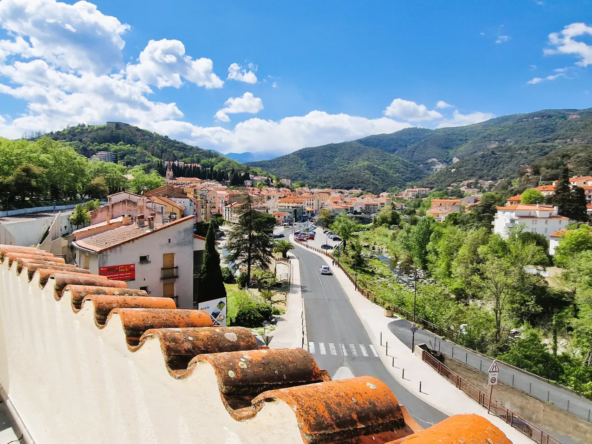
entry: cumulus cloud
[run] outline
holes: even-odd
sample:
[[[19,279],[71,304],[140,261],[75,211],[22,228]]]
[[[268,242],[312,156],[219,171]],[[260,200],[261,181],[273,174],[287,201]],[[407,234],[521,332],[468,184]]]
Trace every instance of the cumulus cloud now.
[[[250,71],[248,71],[236,63],[232,63],[228,69],[228,79],[248,83],[253,84],[257,83],[257,77],[253,71],[256,71],[256,66],[252,64],[249,64]]]
[[[456,110],[455,110],[451,119],[446,119],[438,124],[437,128],[451,127],[455,127],[468,125],[482,122],[491,119],[495,117],[495,115],[491,113],[479,112],[474,112],[467,114],[463,114]]]
[[[510,40],[511,38],[510,36],[504,35],[498,35],[496,40],[495,43],[497,44],[501,44],[506,42]]]
[[[589,26],[584,23],[572,23],[564,28],[561,32],[557,32],[549,34],[549,44],[551,47],[544,50],[544,55],[564,54],[573,55],[580,59],[575,65],[585,67],[592,64],[592,45],[589,45],[580,40],[576,40],[577,37],[592,36],[592,26]]]
[[[388,118],[370,119],[342,114],[330,114],[320,111],[313,111],[304,116],[287,117],[278,121],[266,120],[255,118],[244,121],[236,125],[232,131],[219,127],[200,127],[186,122],[172,121],[155,122],[151,129],[187,142],[225,153],[230,152],[259,152],[274,151],[279,155],[288,153],[303,147],[352,140],[374,134],[385,133],[391,133],[410,126],[409,124],[398,122]]]
[[[183,84],[182,78],[194,84],[208,88],[221,88],[224,82],[213,72],[213,61],[207,58],[193,59],[185,54],[185,47],[181,41],[164,39],[158,41],[150,40],[147,46],[140,54],[138,64],[131,64],[127,66],[127,72],[130,80],[139,80],[145,84],[154,85],[160,88],[172,86],[178,88]]]
[[[122,65],[122,50],[125,44],[122,35],[129,29],[128,25],[120,23],[117,18],[104,15],[98,11],[96,6],[85,1],[80,1],[72,5],[51,0],[1,0],[0,5],[0,25],[18,38],[14,42],[22,47],[17,51],[25,57],[42,57],[50,63],[66,69],[80,69],[98,74],[110,72],[113,67]],[[30,44],[22,40],[23,35],[27,37]]]
[[[398,98],[393,100],[391,104],[383,111],[386,116],[400,118],[407,121],[414,122],[435,120],[443,117],[439,112],[432,110],[428,110],[426,106],[422,104],[418,104],[412,101],[411,101]]]
[[[441,109],[443,109],[453,107],[453,105],[451,105],[441,100],[436,103],[436,108]]]
[[[230,98],[225,102],[225,107],[215,114],[215,118],[220,121],[229,122],[230,120],[227,114],[242,113],[248,113],[255,114],[263,109],[263,104],[261,99],[255,97],[251,92],[245,92],[242,97]]]

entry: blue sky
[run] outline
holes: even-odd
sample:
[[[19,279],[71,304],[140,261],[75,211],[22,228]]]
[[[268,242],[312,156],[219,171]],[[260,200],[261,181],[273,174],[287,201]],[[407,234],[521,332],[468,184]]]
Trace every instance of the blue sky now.
[[[244,151],[277,155],[307,146],[354,139],[371,134],[395,131],[408,126],[441,127],[473,123],[502,115],[551,108],[590,108],[592,49],[592,7],[590,1],[528,0],[505,0],[329,1],[163,1],[141,0],[78,2],[58,2],[51,0],[0,0],[0,136],[15,138],[34,130],[48,131],[79,123],[99,124],[109,120],[125,121],[190,143],[227,153]]]

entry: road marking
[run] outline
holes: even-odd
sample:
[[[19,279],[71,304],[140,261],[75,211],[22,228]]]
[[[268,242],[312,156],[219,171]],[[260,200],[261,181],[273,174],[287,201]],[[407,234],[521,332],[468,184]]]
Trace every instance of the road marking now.
[[[369,345],[370,348],[372,352],[375,357],[379,357],[378,356],[377,352],[374,346],[373,345]]]
[[[331,355],[337,355],[337,353],[335,345],[333,343],[329,343],[329,346]]]
[[[326,353],[326,351],[324,343],[319,343],[319,347],[321,355],[325,355]]]
[[[348,356],[346,349],[344,345],[345,344],[339,344],[342,352],[343,356]]]
[[[366,349],[364,345],[360,344],[359,345],[359,346],[363,356],[366,357],[368,357],[368,354]]]
[[[354,345],[355,344],[349,344],[349,347],[353,357],[358,356],[358,354],[356,349]]]
[[[309,353],[314,354],[315,354],[315,347],[314,342],[309,342]]]

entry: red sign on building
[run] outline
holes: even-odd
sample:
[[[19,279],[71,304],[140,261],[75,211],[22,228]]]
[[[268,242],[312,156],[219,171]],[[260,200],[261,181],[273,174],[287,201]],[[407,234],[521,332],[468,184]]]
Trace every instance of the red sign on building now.
[[[99,275],[104,276],[112,280],[130,280],[135,279],[135,264],[128,264],[124,265],[121,265],[102,267],[99,268]]]

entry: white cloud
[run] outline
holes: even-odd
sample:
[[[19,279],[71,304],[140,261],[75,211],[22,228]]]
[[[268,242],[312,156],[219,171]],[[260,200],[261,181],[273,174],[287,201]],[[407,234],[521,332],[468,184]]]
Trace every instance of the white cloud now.
[[[16,41],[21,47],[18,52],[24,57],[42,57],[50,63],[65,69],[79,69],[96,73],[109,73],[114,66],[121,66],[122,60],[121,51],[125,44],[122,35],[129,29],[128,25],[120,23],[117,18],[103,15],[94,4],[83,1],[70,5],[52,0],[1,0],[0,5],[0,26],[17,37]],[[30,44],[23,45],[23,36],[27,37]]]
[[[537,84],[543,81],[544,81],[544,79],[539,77],[536,77],[527,82],[527,84]]]
[[[215,118],[220,121],[229,122],[230,118],[226,114],[243,113],[248,113],[255,114],[263,109],[263,104],[261,99],[255,97],[251,92],[245,92],[242,97],[230,98],[225,102],[225,107],[215,114]]]
[[[511,38],[510,36],[504,35],[498,35],[496,40],[495,43],[498,44],[504,43],[510,40]]]
[[[393,100],[391,104],[384,110],[384,115],[391,117],[397,117],[407,121],[415,122],[439,119],[443,117],[439,112],[432,110],[428,110],[426,106],[422,104],[418,104],[412,101],[408,101],[403,99],[398,98]]]
[[[448,107],[453,107],[453,105],[451,105],[441,100],[436,103],[436,108],[441,109],[450,108]]]
[[[437,128],[452,127],[463,126],[482,122],[491,119],[495,117],[495,115],[491,113],[478,112],[474,112],[467,114],[462,114],[457,110],[455,110],[452,119],[447,119],[443,121],[438,124]]]
[[[150,40],[147,46],[140,54],[138,64],[131,64],[127,66],[127,72],[130,80],[138,80],[149,85],[155,85],[159,88],[172,86],[178,88],[183,84],[182,78],[199,86],[203,86],[207,88],[221,88],[224,82],[213,72],[213,61],[207,58],[193,59],[185,54],[185,47],[181,41],[164,39],[158,41]]]
[[[257,83],[257,77],[253,71],[257,69],[256,65],[250,63],[248,66],[250,70],[243,69],[240,65],[236,63],[232,63],[228,69],[228,79],[248,83],[253,84]]]
[[[543,78],[537,77],[534,78],[527,82],[527,84],[532,84],[532,85],[540,83],[546,81],[552,81],[558,78],[567,77],[566,73],[570,70],[569,66],[568,68],[559,68],[554,70],[557,74],[550,75]]]
[[[572,23],[564,28],[561,32],[549,34],[549,43],[552,47],[544,50],[544,55],[564,54],[573,55],[580,59],[575,65],[585,67],[592,64],[592,45],[588,45],[582,41],[579,41],[574,38],[592,35],[592,26],[588,26],[584,23]]]
[[[287,117],[277,121],[266,120],[255,118],[237,124],[233,130],[229,130],[219,127],[199,127],[186,122],[172,121],[155,122],[150,129],[190,143],[225,153],[232,152],[260,152],[273,151],[280,155],[305,147],[352,140],[374,134],[385,133],[391,133],[410,126],[409,124],[398,122],[388,118],[370,119],[342,114],[330,114],[320,111],[313,111],[304,116]]]

